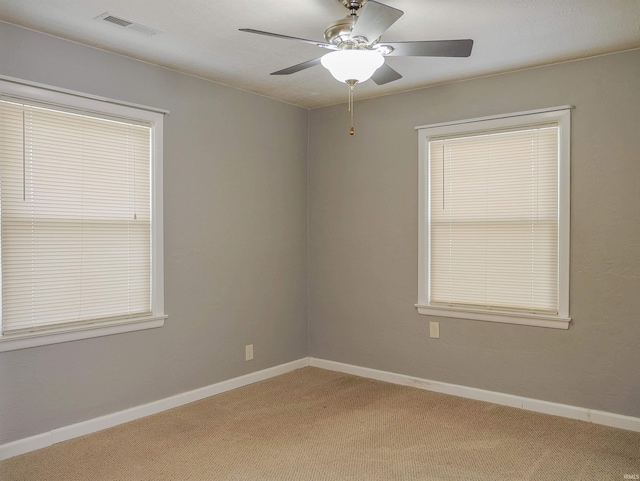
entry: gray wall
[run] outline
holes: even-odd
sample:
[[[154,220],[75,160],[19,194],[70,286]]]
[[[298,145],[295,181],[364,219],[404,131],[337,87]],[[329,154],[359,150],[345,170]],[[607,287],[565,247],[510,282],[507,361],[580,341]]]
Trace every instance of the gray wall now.
[[[355,103],[356,136],[348,136],[348,114],[344,105],[310,111],[309,182],[310,230],[309,265],[310,355],[408,375],[640,417],[640,203],[640,50],[429,88]],[[418,156],[415,126],[572,103],[571,260],[570,310],[574,321],[568,331],[455,319],[419,316],[413,306],[417,301],[417,176]],[[440,321],[441,340],[429,339],[428,321]]]
[[[164,155],[165,305],[169,318],[163,328],[22,350],[0,353],[0,444],[117,411],[307,356],[307,110],[119,56],[0,23],[0,74],[171,110],[165,120]],[[244,362],[244,345],[254,343],[255,361]]]
[[[640,130],[638,126],[640,51],[631,52],[436,87],[356,103],[356,136],[349,137],[346,105],[306,110],[122,57],[0,23],[0,74],[172,110],[165,122],[165,306],[170,317],[164,328],[10,352],[0,353],[0,444],[19,439],[310,355],[409,375],[640,417],[640,324],[637,320],[640,304]],[[572,103],[572,181],[571,314],[575,322],[568,331],[440,318],[441,340],[428,339],[428,317],[418,315],[413,306],[417,299],[417,135],[413,126]],[[244,344],[255,344],[256,360],[244,362]],[[307,220],[310,228],[307,257]]]

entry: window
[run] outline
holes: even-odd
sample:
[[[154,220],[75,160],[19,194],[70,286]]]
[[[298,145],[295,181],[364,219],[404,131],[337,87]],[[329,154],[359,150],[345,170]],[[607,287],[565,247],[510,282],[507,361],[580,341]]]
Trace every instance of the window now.
[[[161,326],[163,322],[161,155],[162,114],[19,84],[0,81],[0,250],[2,286],[0,351]]]
[[[416,306],[421,314],[568,329],[569,212],[570,112],[568,107],[547,110],[419,127],[420,172],[419,255],[419,298]]]

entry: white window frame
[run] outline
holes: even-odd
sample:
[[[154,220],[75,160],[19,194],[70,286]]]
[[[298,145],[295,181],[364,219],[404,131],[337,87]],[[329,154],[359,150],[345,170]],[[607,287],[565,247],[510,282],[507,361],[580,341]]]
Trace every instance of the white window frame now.
[[[433,316],[446,317],[563,329],[568,329],[571,319],[569,315],[570,217],[570,115],[571,105],[551,108],[421,126],[416,128],[419,132],[419,203],[418,302],[415,306],[420,314]],[[511,128],[556,121],[559,127],[558,164],[558,295],[558,315],[539,315],[535,314],[455,307],[432,306],[429,299],[430,285],[430,240],[429,144],[430,138],[451,135],[456,135],[496,129]]]
[[[133,319],[104,321],[79,325],[62,326],[40,331],[0,335],[0,352],[8,351],[135,331],[161,327],[167,317],[164,312],[163,214],[163,118],[167,111],[124,102],[116,101],[3,76],[0,80],[0,95],[45,104],[61,106],[99,115],[104,115],[145,122],[151,125],[152,177],[151,195],[152,199],[151,283],[151,316]]]

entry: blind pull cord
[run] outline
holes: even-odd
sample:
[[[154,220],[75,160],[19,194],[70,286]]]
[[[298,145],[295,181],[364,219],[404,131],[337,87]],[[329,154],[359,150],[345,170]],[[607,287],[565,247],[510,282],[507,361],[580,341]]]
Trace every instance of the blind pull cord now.
[[[22,154],[23,158],[23,196],[23,201],[26,201],[26,151],[25,128],[25,113],[23,109],[22,114],[22,136],[23,150]]]

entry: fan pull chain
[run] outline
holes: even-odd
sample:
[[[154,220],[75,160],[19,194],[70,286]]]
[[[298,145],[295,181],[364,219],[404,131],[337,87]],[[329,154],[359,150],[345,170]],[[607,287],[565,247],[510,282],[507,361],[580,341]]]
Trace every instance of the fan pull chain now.
[[[350,135],[354,135],[355,132],[354,127],[354,88],[357,81],[353,80],[347,80],[349,87],[348,109],[350,113],[350,129],[349,131]]]

